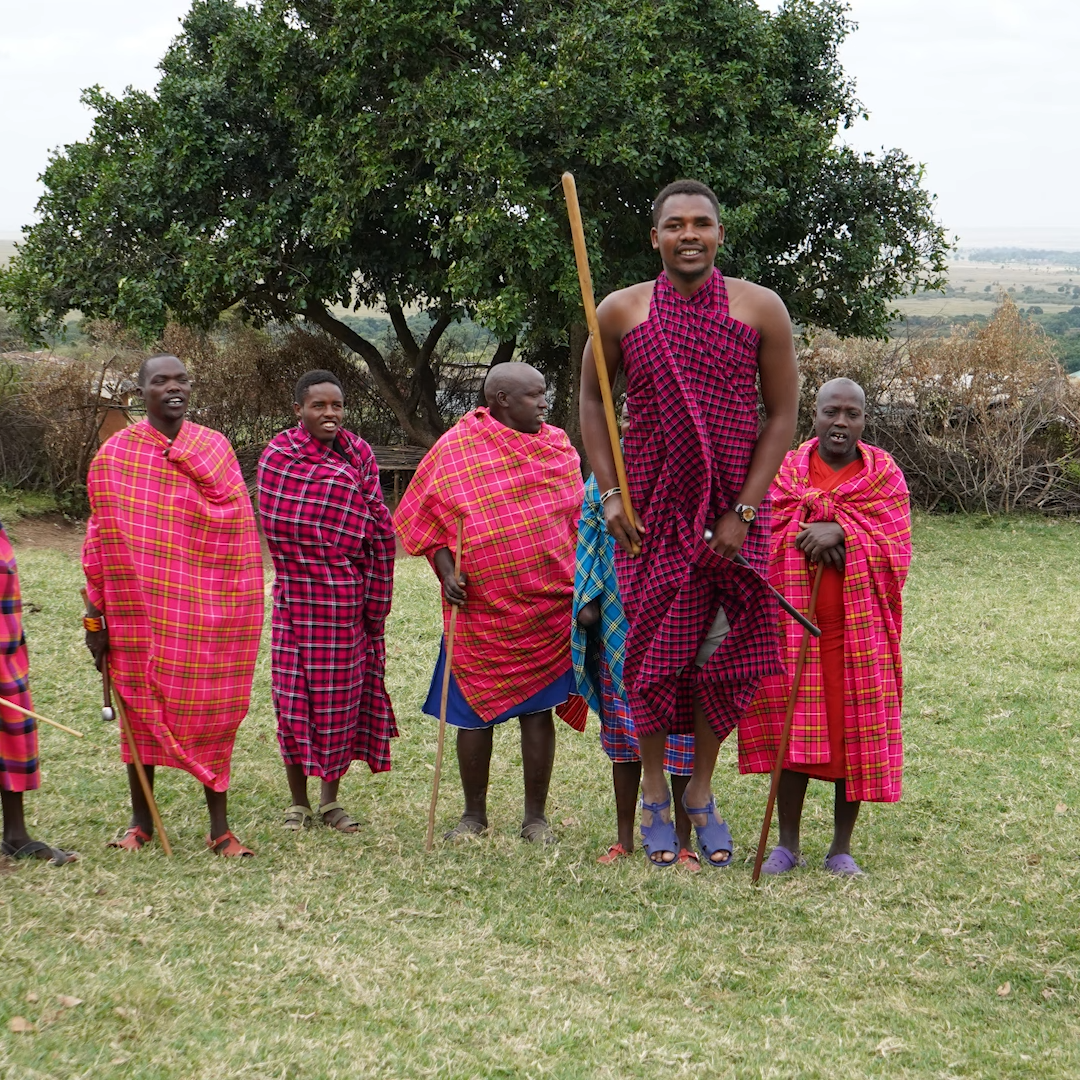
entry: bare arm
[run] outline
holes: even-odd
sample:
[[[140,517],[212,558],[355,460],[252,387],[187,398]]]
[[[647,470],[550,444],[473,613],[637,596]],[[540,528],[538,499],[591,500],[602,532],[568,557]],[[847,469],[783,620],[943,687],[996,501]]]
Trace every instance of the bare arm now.
[[[583,442],[589,462],[602,493],[618,486],[613,453],[597,373],[591,338],[583,353],[579,402],[580,423]],[[612,385],[622,362],[621,338],[635,323],[636,310],[631,289],[609,295],[599,306],[597,312],[605,364]],[[626,552],[633,553],[640,550],[642,528],[639,522],[631,522],[621,494],[609,496],[603,505],[607,530]]]
[[[780,298],[770,291],[755,288],[752,300],[753,315],[752,324],[758,328],[760,335],[758,362],[762,397],[767,418],[758,437],[745,480],[735,502],[758,507],[763,500],[791,444],[795,432],[798,404],[798,375],[791,324],[786,308]],[[720,554],[731,559],[741,549],[749,527],[730,509],[715,524],[711,547]]]

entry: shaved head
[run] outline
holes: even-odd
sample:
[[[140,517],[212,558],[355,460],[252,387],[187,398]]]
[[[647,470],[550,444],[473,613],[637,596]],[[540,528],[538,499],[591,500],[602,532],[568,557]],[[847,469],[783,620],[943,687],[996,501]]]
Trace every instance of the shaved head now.
[[[521,362],[504,362],[491,367],[484,382],[484,396],[492,418],[508,427],[527,434],[534,434],[540,431],[547,411],[545,375],[531,365]]]
[[[817,396],[817,402],[820,403],[824,400],[839,394],[856,394],[861,400],[863,408],[865,408],[865,392],[859,384],[848,378],[843,377],[830,380],[820,387]]]
[[[491,368],[487,374],[484,384],[484,397],[489,406],[495,405],[499,392],[509,393],[535,383],[539,379],[542,383],[545,377],[532,365],[522,362],[511,361],[498,364]]]
[[[865,426],[865,394],[860,385],[848,378],[837,378],[826,383],[818,390],[815,418],[815,433],[818,439],[817,451],[822,460],[835,469],[842,467],[852,462],[859,456],[858,443]]]

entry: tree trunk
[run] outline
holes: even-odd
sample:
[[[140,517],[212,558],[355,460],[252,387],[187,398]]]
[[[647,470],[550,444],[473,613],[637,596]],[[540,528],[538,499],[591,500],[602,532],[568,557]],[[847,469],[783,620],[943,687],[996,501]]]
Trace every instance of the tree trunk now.
[[[314,323],[363,360],[380,395],[391,409],[410,443],[430,448],[445,430],[436,402],[434,379],[430,366],[431,352],[449,322],[441,317],[433,326],[422,346],[418,346],[406,326],[407,339],[403,340],[392,311],[391,318],[404,350],[408,357],[411,344],[413,372],[409,396],[404,395],[380,350],[372,343],[332,315],[322,305],[308,305],[301,313],[307,321]]]

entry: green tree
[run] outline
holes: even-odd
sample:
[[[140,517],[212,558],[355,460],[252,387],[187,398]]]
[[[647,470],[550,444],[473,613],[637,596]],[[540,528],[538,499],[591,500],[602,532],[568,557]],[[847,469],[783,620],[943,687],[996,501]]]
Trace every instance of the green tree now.
[[[728,232],[721,269],[772,285],[799,319],[847,334],[884,335],[894,295],[941,285],[947,246],[919,169],[899,151],[860,156],[834,138],[862,112],[836,54],[851,25],[839,0],[790,0],[772,15],[745,0],[517,0],[357,4],[352,0],[266,0],[256,8],[230,0],[196,0],[164,61],[155,94],[86,92],[97,119],[90,137],[55,154],[45,173],[41,217],[0,281],[0,300],[38,331],[74,307],[157,335],[168,317],[204,327],[234,306],[256,321],[303,319],[322,328],[361,358],[410,439],[429,445],[446,426],[440,409],[437,345],[446,328],[466,313],[498,335],[500,360],[521,340],[570,388],[567,366],[571,329],[582,318],[558,175],[568,167],[577,175],[599,294],[657,272],[648,237],[650,199],[661,185],[679,176],[698,176],[717,190]],[[401,344],[404,364],[393,367],[381,348],[333,312],[342,308],[385,308]],[[418,339],[410,330],[405,312],[418,308],[431,314],[430,328]]]

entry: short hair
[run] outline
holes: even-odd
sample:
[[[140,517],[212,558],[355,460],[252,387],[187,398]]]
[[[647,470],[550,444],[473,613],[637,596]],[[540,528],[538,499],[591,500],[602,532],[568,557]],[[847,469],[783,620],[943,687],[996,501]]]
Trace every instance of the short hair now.
[[[170,358],[175,359],[183,365],[183,361],[178,357],[171,353],[165,352],[158,352],[147,357],[142,361],[137,372],[136,381],[137,386],[141,388],[145,388],[148,367],[154,360],[162,358]]]
[[[681,179],[668,184],[658,194],[652,204],[652,219],[654,227],[659,224],[663,206],[668,198],[675,195],[690,195],[703,196],[711,202],[719,223],[720,217],[720,207],[718,199],[714,191],[705,184],[699,181],[690,179]]]
[[[315,385],[326,383],[334,384],[344,397],[344,391],[341,383],[336,375],[326,369],[314,369],[303,374],[296,383],[294,391],[294,403],[303,404],[308,390]]]

